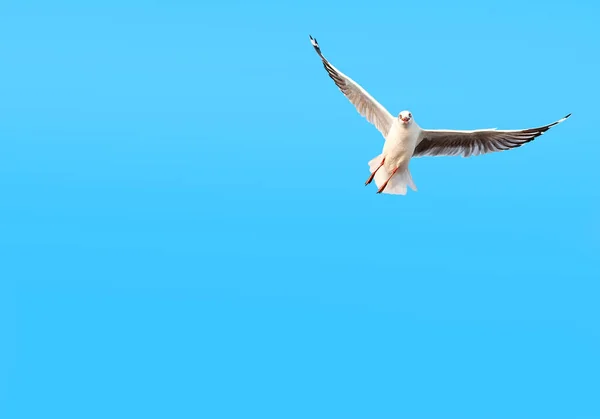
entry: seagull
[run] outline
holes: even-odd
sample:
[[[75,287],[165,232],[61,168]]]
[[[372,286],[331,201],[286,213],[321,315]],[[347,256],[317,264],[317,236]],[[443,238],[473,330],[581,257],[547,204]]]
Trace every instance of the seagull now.
[[[434,156],[454,156],[461,155],[465,157],[480,155],[519,147],[541,135],[552,127],[571,117],[571,113],[553,123],[539,127],[517,130],[482,129],[476,130],[431,130],[423,129],[417,125],[410,110],[403,110],[395,117],[356,82],[333,66],[323,55],[316,39],[309,35],[312,45],[319,56],[328,74],[340,90],[364,118],[378,129],[385,139],[382,153],[368,162],[371,174],[364,185],[368,185],[374,180],[378,188],[377,192],[396,195],[406,195],[408,186],[414,191],[418,191],[409,170],[409,162],[413,157]]]

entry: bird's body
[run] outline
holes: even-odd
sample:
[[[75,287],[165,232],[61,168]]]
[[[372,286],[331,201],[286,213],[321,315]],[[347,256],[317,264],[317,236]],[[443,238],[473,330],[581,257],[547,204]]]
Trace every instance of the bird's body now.
[[[420,135],[420,128],[414,123],[407,125],[400,122],[396,118],[390,129],[383,147],[382,154],[386,159],[384,166],[386,170],[391,171],[396,167],[407,166],[412,156]]]
[[[394,193],[405,194],[407,185],[416,191],[416,187],[410,174],[409,168],[409,164],[419,139],[420,129],[415,123],[407,124],[402,123],[398,118],[392,124],[386,137],[381,154],[373,159],[369,162],[370,170],[374,175],[375,184],[380,188],[390,179],[385,189],[388,193]]]
[[[369,161],[371,175],[365,184],[374,180],[378,188],[378,193],[398,194],[405,195],[408,187],[417,191],[409,170],[410,160],[415,157],[430,156],[448,156],[461,155],[465,157],[506,150],[518,147],[540,136],[550,128],[564,121],[570,114],[553,123],[539,127],[519,130],[501,130],[491,129],[463,131],[455,130],[428,130],[420,128],[414,121],[410,111],[402,111],[397,117],[393,116],[358,84],[336,68],[323,56],[316,39],[309,37],[315,50],[321,58],[324,66],[330,76],[342,92],[363,116],[379,130],[385,139],[381,154]]]

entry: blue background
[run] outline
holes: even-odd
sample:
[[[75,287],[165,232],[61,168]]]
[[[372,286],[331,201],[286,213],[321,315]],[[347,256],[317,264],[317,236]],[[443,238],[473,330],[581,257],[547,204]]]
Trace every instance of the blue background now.
[[[0,7],[0,402],[1,418],[600,418],[600,305],[599,138],[597,127],[600,57],[597,1],[408,2],[228,1],[215,2],[3,1]],[[422,128],[524,128],[549,123],[572,111],[572,118],[518,150],[471,158],[422,158],[412,162],[411,170],[419,191],[403,197],[375,194],[375,186],[364,187],[369,160],[381,152],[382,136],[359,115],[327,76],[307,37],[316,35],[326,56],[395,114],[409,108]]]

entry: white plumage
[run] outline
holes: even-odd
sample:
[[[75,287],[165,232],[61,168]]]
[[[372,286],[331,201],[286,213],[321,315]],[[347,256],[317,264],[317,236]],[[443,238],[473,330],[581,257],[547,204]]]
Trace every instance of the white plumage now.
[[[410,158],[425,156],[449,156],[460,155],[466,157],[515,148],[531,141],[545,132],[551,127],[564,121],[570,114],[555,122],[541,127],[518,130],[498,130],[494,129],[474,130],[423,130],[415,123],[412,114],[408,111],[402,111],[396,118],[357,83],[336,68],[324,57],[316,40],[310,35],[311,43],[321,59],[326,70],[338,87],[362,115],[381,132],[385,139],[382,153],[368,162],[371,174],[366,184],[374,180],[378,188],[378,193],[406,195],[408,187],[416,191],[409,168]]]

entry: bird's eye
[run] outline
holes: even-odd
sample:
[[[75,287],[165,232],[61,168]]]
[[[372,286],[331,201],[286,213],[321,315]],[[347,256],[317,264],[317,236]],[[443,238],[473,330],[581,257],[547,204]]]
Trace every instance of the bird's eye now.
[[[412,115],[410,112],[408,116],[410,117],[408,118],[412,117]]]

